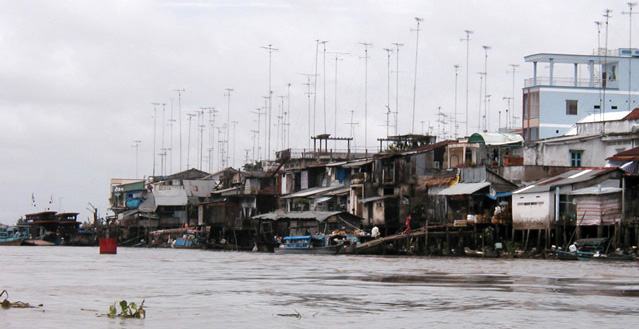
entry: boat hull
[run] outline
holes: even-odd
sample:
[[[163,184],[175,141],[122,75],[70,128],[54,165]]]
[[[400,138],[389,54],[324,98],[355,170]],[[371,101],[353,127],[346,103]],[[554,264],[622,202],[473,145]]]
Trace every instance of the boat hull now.
[[[285,247],[275,248],[274,251],[277,254],[337,254],[343,248],[343,244],[338,245],[330,246],[323,247],[307,248],[289,248]]]

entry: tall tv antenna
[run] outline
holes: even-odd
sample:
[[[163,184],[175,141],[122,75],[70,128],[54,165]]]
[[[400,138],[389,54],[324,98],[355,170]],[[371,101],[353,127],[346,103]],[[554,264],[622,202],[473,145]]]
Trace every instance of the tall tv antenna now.
[[[153,114],[154,121],[154,125],[153,130],[154,134],[153,141],[153,166],[152,175],[155,176],[156,162],[156,131],[157,111],[157,106],[161,104],[159,103],[151,103],[154,107],[154,116]]]
[[[623,12],[621,13],[629,16],[629,50],[631,53],[628,59],[628,111],[632,110],[631,100],[632,80],[632,61],[633,57],[632,50],[632,16],[638,13],[633,13],[633,7],[637,5],[637,3],[628,2],[629,12]]]
[[[184,90],[186,89],[177,89],[173,91],[179,92],[178,93],[178,118],[179,132],[180,138],[179,136],[180,144],[180,150],[179,152],[180,158],[179,165],[180,163],[179,171],[183,170],[182,165],[182,159],[183,155],[182,150],[182,123],[181,118],[182,120],[181,109],[181,94],[186,91]]]
[[[367,113],[368,91],[368,82],[367,84],[368,78],[368,68],[367,70],[368,64],[368,47],[373,45],[371,44],[373,43],[359,43],[365,47],[365,57],[364,55],[365,61],[365,107],[364,105],[365,111],[365,118],[364,139],[364,147],[366,151],[367,149],[367,137],[368,127],[367,122],[368,117]]]
[[[414,80],[413,93],[414,91],[413,97],[412,120],[411,124],[412,124],[411,134],[412,133],[414,133],[415,112],[416,108],[416,95],[417,73],[418,59],[419,39],[420,23],[424,20],[421,18],[417,17],[413,18],[415,19],[417,24],[417,28],[412,31],[416,31],[416,48],[415,65]]]
[[[396,82],[395,97],[395,112],[394,110],[395,118],[395,125],[394,127],[395,131],[394,135],[398,135],[398,131],[399,109],[398,103],[399,97],[399,48],[404,45],[400,43],[393,43],[396,47]]]
[[[266,156],[270,158],[270,153],[271,131],[271,127],[272,105],[272,94],[273,94],[271,86],[272,65],[272,52],[279,50],[273,47],[271,43],[267,46],[263,46],[260,48],[266,49],[269,54],[269,82],[268,105],[268,129],[267,127],[268,133],[268,144]]]
[[[461,39],[461,41],[466,41],[467,50],[466,63],[466,97],[465,112],[466,110],[465,117],[465,136],[468,136],[469,130],[468,131],[469,113],[469,47],[470,35],[474,32],[471,30],[465,30],[463,31],[467,34],[465,39]]]

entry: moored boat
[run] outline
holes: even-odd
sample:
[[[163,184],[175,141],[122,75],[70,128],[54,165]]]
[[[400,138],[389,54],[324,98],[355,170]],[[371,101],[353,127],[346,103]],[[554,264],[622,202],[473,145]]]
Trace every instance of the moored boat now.
[[[274,249],[274,252],[278,254],[336,254],[345,247],[343,242],[332,245],[328,243],[331,241],[322,236],[318,236],[306,235],[304,236],[296,236],[284,237],[279,247]]]
[[[17,246],[22,244],[25,239],[29,236],[29,228],[25,226],[15,225],[17,226],[0,226],[0,245],[12,245]]]

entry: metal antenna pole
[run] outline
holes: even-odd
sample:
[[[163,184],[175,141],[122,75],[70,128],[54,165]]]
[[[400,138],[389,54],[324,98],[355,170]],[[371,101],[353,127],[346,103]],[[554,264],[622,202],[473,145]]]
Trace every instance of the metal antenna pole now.
[[[324,128],[323,132],[327,134],[327,122],[326,101],[326,43],[329,41],[322,41],[320,42],[323,46],[323,104],[324,124]]]
[[[313,95],[313,118],[312,122],[313,126],[313,136],[315,136],[316,132],[316,113],[317,93],[317,89],[318,63],[319,43],[323,42],[325,42],[318,39],[314,41],[316,41],[315,63],[314,84],[313,83],[314,88]]]
[[[628,2],[629,12],[623,12],[621,13],[629,16],[629,50],[631,53],[628,59],[628,64],[629,62],[628,69],[628,111],[632,110],[631,100],[632,82],[632,60],[633,56],[632,51],[632,16],[638,13],[633,13],[633,7],[637,5],[637,3]]]
[[[262,48],[266,49],[269,53],[269,83],[268,106],[268,141],[267,154],[266,152],[267,158],[270,157],[271,128],[272,105],[272,92],[273,94],[271,87],[271,65],[272,53],[273,51],[277,51],[279,49],[273,48],[271,44],[267,45],[269,46],[263,47]]]
[[[230,112],[231,96],[231,92],[234,90],[231,88],[225,88],[226,92],[223,96],[228,97],[227,104],[227,127],[230,127]],[[230,152],[229,153],[229,148],[228,141],[230,140],[229,135],[229,130],[226,131],[226,135],[225,137],[227,142],[226,147],[226,153],[227,157],[229,156]]]
[[[290,148],[290,113],[290,93],[291,83],[288,83],[287,98],[287,114],[286,118],[287,126],[286,133],[287,131],[286,142],[286,148]]]
[[[470,34],[474,33],[473,32],[472,30],[465,30],[466,35],[466,39],[461,39],[461,41],[466,41],[467,45],[466,68],[466,103],[465,108],[466,106],[465,131],[465,136],[468,136],[469,131],[468,128],[469,117],[468,119],[469,111],[469,48]]]
[[[489,115],[487,106],[488,102],[488,98],[487,87],[488,83],[487,76],[488,76],[487,69],[488,50],[492,48],[491,47],[483,44],[482,48],[484,49],[485,53],[485,57],[484,78],[484,127],[483,127],[486,132],[487,130],[486,119]]]
[[[186,91],[184,90],[186,89],[175,89],[177,90],[173,90],[178,92],[178,117],[179,131],[180,139],[179,137],[180,143],[180,152],[179,150],[180,158],[180,162],[179,160],[180,165],[179,170],[183,170],[182,165],[182,123],[181,118],[182,120],[181,109],[181,93]]]
[[[338,99],[338,85],[337,81],[338,75],[338,61],[343,60],[338,56],[341,55],[347,55],[350,53],[340,52],[329,52],[329,54],[334,54],[335,56],[335,80],[334,103],[335,101],[334,110],[334,136],[337,137],[337,119]],[[337,146],[337,140],[335,140],[334,143],[334,147],[336,150]]]
[[[166,113],[165,103],[162,103],[162,122],[161,141],[161,150],[165,149],[164,141],[165,139],[165,111]],[[164,173],[164,168],[163,170],[163,175]]]
[[[399,83],[399,48],[404,45],[400,43],[394,43],[392,44],[396,46],[396,87],[395,112],[394,110],[395,116],[395,135],[398,135],[398,123],[399,115],[398,117],[399,109],[398,103],[399,95],[399,87],[398,89]]]
[[[353,122],[354,112],[354,110],[351,110],[351,118],[350,122],[345,123],[349,125],[350,125],[350,137],[353,138],[354,134],[354,126],[360,124],[357,122]]]
[[[190,162],[189,164],[190,158],[190,151],[191,131],[191,126],[192,118],[197,115],[192,113],[187,113],[189,125],[188,123],[188,133],[187,152],[187,156],[186,167],[189,168],[190,168]]]
[[[484,77],[486,74],[486,72],[477,72],[478,75],[479,73],[479,107],[478,105],[479,111],[477,111],[477,132],[481,132],[481,113],[482,93],[482,88],[484,85]]]
[[[512,68],[513,81],[512,82],[512,96],[511,96],[513,101],[512,106],[512,108],[507,115],[507,123],[506,127],[508,131],[513,125],[514,121],[511,121],[511,117],[508,115],[513,116],[514,114],[513,110],[516,108],[515,97],[515,78],[516,68],[520,65],[516,64],[509,64]]]
[[[389,135],[389,124],[390,126],[389,116],[390,112],[392,112],[390,108],[390,58],[393,51],[393,49],[385,48],[384,49],[387,53],[387,106],[386,104],[387,112],[387,138]]]
[[[138,168],[139,160],[138,162],[139,148],[140,143],[141,145],[141,140],[134,140],[135,145],[131,146],[136,148],[136,173],[135,178],[138,178],[139,176]]]
[[[169,148],[170,146],[169,163],[169,170],[172,174],[173,172],[172,165],[173,159],[172,155],[173,149],[173,128],[175,120],[173,118],[173,100],[175,100],[171,98],[170,101],[171,101],[170,114],[169,124],[170,128],[170,143]]]
[[[232,159],[233,159],[232,163],[232,167],[235,168],[235,159],[236,141],[236,126],[238,123],[238,121],[232,121],[233,127],[233,154]]]
[[[368,131],[367,126],[368,128],[367,121],[368,121],[367,108],[368,96],[367,98],[368,92],[367,84],[368,78],[368,69],[367,71],[368,63],[368,47],[373,45],[371,44],[373,43],[359,43],[365,47],[365,57],[364,55],[365,61],[365,122],[364,143],[365,153],[367,153],[367,133]]]
[[[311,95],[313,94],[310,89],[312,84],[311,83],[310,79],[313,74],[311,74],[297,73],[297,74],[305,76],[307,79],[307,83],[305,83],[301,84],[307,86],[307,91],[305,94],[307,95],[308,103],[308,149],[310,149],[310,143],[312,134],[311,133]]]
[[[457,120],[458,112],[457,114],[458,106],[458,102],[457,104],[458,99],[457,95],[458,87],[458,69],[461,67],[458,65],[454,65],[455,71],[455,77],[454,98],[454,115],[453,119],[454,125],[454,132],[453,132],[455,140],[458,136],[458,130],[457,132],[458,126]]]
[[[151,103],[154,107],[154,116],[153,114],[154,122],[154,127],[153,132],[154,130],[153,145],[153,168],[152,172],[153,176],[155,176],[156,162],[156,130],[157,110],[157,105],[160,105],[160,103]]]
[[[611,15],[612,10],[608,9],[606,9],[603,16],[606,18],[606,33],[604,60],[604,69],[607,70],[608,47],[608,37],[609,19]],[[602,116],[602,120],[604,123],[603,127],[602,125],[603,133],[605,133],[605,121],[603,116],[605,116],[606,104],[606,91],[607,85],[604,85],[603,92],[603,99]],[[606,73],[606,80],[608,80],[608,77]]]
[[[416,94],[417,72],[418,60],[419,38],[420,24],[423,20],[422,18],[416,17],[415,18],[417,24],[417,28],[413,31],[416,31],[416,54],[415,61],[414,84],[413,88],[414,87],[412,115],[412,123],[411,121],[412,126],[411,133],[414,133],[415,112],[416,106]]]

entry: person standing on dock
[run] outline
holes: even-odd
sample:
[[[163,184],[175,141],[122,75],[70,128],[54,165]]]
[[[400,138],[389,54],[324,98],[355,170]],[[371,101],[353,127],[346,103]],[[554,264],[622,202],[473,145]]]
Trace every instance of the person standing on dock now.
[[[403,234],[406,234],[410,232],[410,223],[412,218],[410,214],[408,215],[407,215],[405,223],[406,227],[405,232],[404,230]]]

